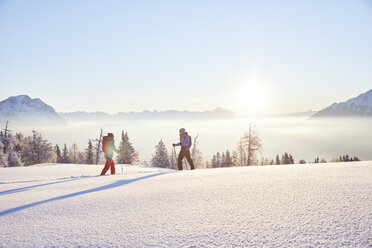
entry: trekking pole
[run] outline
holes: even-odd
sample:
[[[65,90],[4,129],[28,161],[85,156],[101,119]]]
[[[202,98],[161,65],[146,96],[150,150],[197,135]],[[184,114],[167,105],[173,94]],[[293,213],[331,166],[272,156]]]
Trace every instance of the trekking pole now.
[[[175,146],[173,146],[175,159],[175,164],[177,165],[177,155],[176,151]],[[177,168],[177,166],[175,167]]]

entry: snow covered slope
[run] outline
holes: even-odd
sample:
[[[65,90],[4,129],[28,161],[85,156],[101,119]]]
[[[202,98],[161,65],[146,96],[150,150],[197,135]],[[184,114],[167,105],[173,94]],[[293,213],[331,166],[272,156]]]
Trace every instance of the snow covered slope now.
[[[39,98],[33,99],[26,95],[20,95],[16,96],[10,97],[5,100],[0,102],[0,121],[4,121],[8,120],[17,124],[67,124],[56,112],[52,107],[46,104],[41,100]]]
[[[334,103],[328,107],[319,111],[319,112],[315,113],[312,117],[351,117],[349,116],[358,117],[372,117],[372,89],[367,92],[349,100],[345,102],[338,103]]]
[[[19,168],[0,168],[0,247],[183,247],[367,247],[372,245],[372,162],[354,162],[329,164],[226,168],[178,172],[164,169],[136,166],[125,166],[122,175],[120,165],[117,166],[118,175],[98,176],[103,166],[53,164]]]

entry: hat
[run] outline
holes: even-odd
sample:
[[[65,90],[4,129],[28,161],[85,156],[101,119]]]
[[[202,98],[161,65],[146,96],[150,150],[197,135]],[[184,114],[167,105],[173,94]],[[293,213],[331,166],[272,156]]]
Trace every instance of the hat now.
[[[185,132],[185,128],[182,128],[178,131],[182,132],[180,131]]]
[[[114,134],[112,133],[108,133],[108,136],[113,137],[114,137]]]

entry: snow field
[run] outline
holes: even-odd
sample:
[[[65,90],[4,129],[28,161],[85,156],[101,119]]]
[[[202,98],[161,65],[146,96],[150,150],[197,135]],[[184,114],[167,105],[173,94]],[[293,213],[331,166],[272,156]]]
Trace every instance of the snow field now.
[[[124,166],[124,174],[121,174],[121,165],[116,165],[117,175],[98,176],[103,166],[87,165],[51,164],[20,168],[0,168],[0,247],[250,247],[367,247],[372,245],[372,162],[329,163],[329,164],[264,166],[212,169],[179,172],[165,169],[139,166]]]

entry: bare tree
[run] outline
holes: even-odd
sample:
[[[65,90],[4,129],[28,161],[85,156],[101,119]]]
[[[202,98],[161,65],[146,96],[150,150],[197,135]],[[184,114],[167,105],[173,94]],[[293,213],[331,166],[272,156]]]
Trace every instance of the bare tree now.
[[[92,141],[97,142],[96,145],[96,157],[95,164],[98,164],[100,160],[100,156],[101,146],[103,131],[101,127],[100,134],[100,135],[99,139],[95,139]]]
[[[206,166],[206,164],[202,154],[199,148],[198,147],[198,133],[197,135],[194,139],[193,144],[192,142],[193,146],[191,153],[191,157],[194,163],[196,169],[197,168],[205,168]]]
[[[249,166],[255,164],[257,164],[257,153],[261,153],[262,151],[262,144],[257,131],[256,131],[254,126],[250,122],[249,127],[249,131],[245,133],[241,139],[242,144],[247,155],[247,161],[246,165]]]

